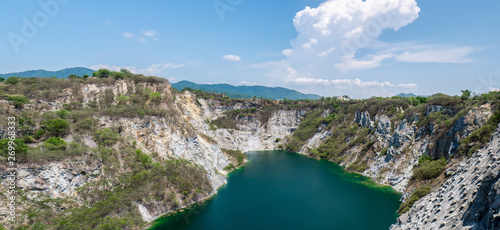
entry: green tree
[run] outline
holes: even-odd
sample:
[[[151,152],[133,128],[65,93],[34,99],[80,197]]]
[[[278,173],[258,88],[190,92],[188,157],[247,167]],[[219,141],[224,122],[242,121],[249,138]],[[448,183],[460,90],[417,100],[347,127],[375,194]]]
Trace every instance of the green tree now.
[[[99,145],[102,146],[110,146],[116,143],[119,139],[119,134],[108,128],[105,128],[105,129],[96,132],[95,131],[94,138]]]
[[[84,80],[85,79],[89,77],[89,75],[85,74],[83,76]]]
[[[43,125],[46,132],[51,136],[59,137],[63,137],[67,132],[69,128],[69,125],[66,120],[59,118],[57,119],[55,119],[43,122],[42,125]]]
[[[119,79],[124,79],[126,77],[124,73],[120,72],[114,72],[110,75],[114,76],[112,77],[118,80]]]
[[[20,77],[12,76],[8,78],[5,81],[5,83],[12,85],[14,85],[20,82]]]
[[[74,74],[72,74],[68,76],[68,79],[77,79],[81,77]]]
[[[416,99],[418,99],[421,105],[422,104],[423,104],[427,102],[427,97],[417,96]]]
[[[466,100],[470,98],[471,94],[471,91],[469,90],[461,90],[462,93],[461,98],[462,100]]]
[[[27,153],[28,147],[24,140],[18,138],[13,141],[15,149],[16,150],[9,150],[9,144],[8,144],[10,140],[8,139],[1,139],[0,142],[0,155],[4,157],[6,157],[10,156],[9,153],[9,151],[14,151],[17,157],[24,155]]]
[[[5,80],[5,78],[1,77],[0,78],[0,82],[6,81]]]
[[[123,68],[119,71],[125,75],[125,77],[130,77],[134,74],[133,73],[126,69]]]
[[[110,77],[112,73],[113,72],[107,69],[100,69],[92,75],[96,76],[94,77],[105,78]]]

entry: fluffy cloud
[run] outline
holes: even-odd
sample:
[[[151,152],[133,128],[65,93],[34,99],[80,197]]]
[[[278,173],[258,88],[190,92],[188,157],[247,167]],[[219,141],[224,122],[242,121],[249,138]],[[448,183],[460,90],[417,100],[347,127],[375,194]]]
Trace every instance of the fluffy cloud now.
[[[170,63],[166,63],[164,64],[153,64],[147,68],[143,69],[137,69],[139,70],[132,69],[133,72],[142,74],[147,75],[159,75],[163,73],[168,70],[172,70],[177,68],[184,67],[184,64],[176,64]]]
[[[124,34],[123,32],[123,36],[126,38],[130,38],[131,39],[135,38],[136,35],[133,33],[129,32],[125,32]]]
[[[348,66],[364,68],[367,66],[375,67],[378,60],[374,60],[372,63],[368,62],[356,61],[353,59],[357,50],[364,48],[373,48],[382,44],[376,39],[386,29],[392,29],[396,31],[417,19],[420,10],[415,0],[330,0],[323,3],[316,8],[307,7],[303,10],[297,13],[293,21],[295,27],[298,33],[297,38],[291,42],[293,48],[284,50],[283,55],[291,57],[292,60],[314,62],[320,58],[329,57],[329,61],[332,63],[346,62]],[[342,68],[342,65],[336,67]]]
[[[156,35],[160,34],[159,33],[159,32],[152,29],[148,30],[141,31],[140,35],[135,34],[131,32],[125,32],[121,35],[126,38],[139,41],[142,42],[147,42],[151,40],[157,40]]]
[[[242,81],[238,83],[238,85],[243,86],[251,86],[258,85],[260,84],[246,81]]]
[[[95,70],[104,69],[108,69],[114,71],[120,71],[121,67],[116,66],[112,66],[101,64],[97,64],[99,65],[96,65],[89,67],[90,69]]]
[[[229,54],[228,55],[224,55],[222,58],[225,60],[236,62],[240,62],[241,60],[242,59],[238,56]]]
[[[142,31],[141,34],[146,37],[154,37],[160,32],[151,29],[150,30]]]
[[[155,76],[161,76],[167,73],[167,71],[172,70],[178,68],[184,67],[184,64],[165,63],[163,64],[153,64],[150,66],[146,68],[140,68],[138,69],[134,67],[124,67],[112,66],[101,64],[92,66],[89,68],[94,70],[103,69],[108,69],[114,71],[119,71],[123,68],[127,69],[133,73],[138,74],[150,75]]]

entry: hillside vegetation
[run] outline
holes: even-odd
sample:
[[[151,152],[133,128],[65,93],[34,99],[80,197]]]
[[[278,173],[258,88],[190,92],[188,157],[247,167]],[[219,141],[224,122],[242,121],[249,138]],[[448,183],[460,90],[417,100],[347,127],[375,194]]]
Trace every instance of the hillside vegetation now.
[[[84,173],[83,177],[94,178],[93,182],[77,188],[79,199],[42,196],[34,200],[21,191],[17,226],[7,225],[10,229],[86,229],[143,229],[146,225],[136,207],[137,202],[147,207],[166,210],[174,209],[207,196],[213,189],[207,178],[207,172],[201,167],[185,160],[162,158],[156,153],[146,154],[136,145],[134,140],[122,136],[119,126],[102,127],[100,118],[105,117],[114,120],[125,118],[145,118],[153,116],[163,117],[175,124],[188,136],[194,136],[194,129],[188,125],[183,125],[180,114],[173,102],[172,94],[168,93],[169,87],[162,89],[161,84],[168,84],[164,79],[124,73],[109,72],[109,76],[96,73],[99,77],[63,79],[47,78],[22,78],[12,82],[8,81],[0,84],[0,103],[2,117],[15,117],[17,128],[16,151],[17,163],[21,165],[44,165],[57,162],[79,162],[102,169],[102,173],[97,176]],[[128,93],[117,96],[110,90],[94,99],[86,101],[89,97],[82,90],[85,85],[105,86],[119,83],[130,86]],[[7,165],[8,147],[8,140],[5,133],[1,131],[0,142],[0,160],[2,165]],[[61,100],[65,97],[69,103],[65,103],[60,109],[48,110],[51,102]],[[7,119],[1,119],[0,126],[5,130]],[[83,142],[96,142],[96,147],[90,147]],[[0,198],[7,199],[6,193],[1,193]],[[235,155],[237,163],[243,161]]]
[[[223,94],[193,89],[174,90],[166,79],[133,74],[126,70],[112,71],[102,69],[89,76],[72,76],[67,79],[9,77],[0,84],[0,106],[2,117],[16,117],[17,137],[17,163],[34,173],[54,166],[74,169],[71,177],[81,178],[81,183],[74,185],[75,193],[67,196],[51,196],[38,191],[36,196],[20,191],[19,215],[16,224],[8,223],[4,226],[10,229],[144,229],[147,224],[138,208],[139,204],[156,213],[164,213],[204,199],[214,192],[210,178],[215,178],[244,165],[247,157],[237,149],[220,149],[214,135],[228,132],[230,136],[238,132],[254,134],[258,131],[241,130],[242,125],[250,124],[266,130],[272,119],[279,124],[275,115],[280,112],[294,112],[291,120],[301,120],[290,136],[270,140],[275,147],[338,163],[351,171],[372,177],[376,182],[393,185],[404,192],[405,201],[400,208],[400,214],[408,211],[415,202],[439,186],[446,178],[446,169],[462,159],[467,158],[487,143],[500,121],[499,99],[500,91],[473,96],[467,90],[460,97],[437,94],[430,97],[412,97],[372,98],[364,100],[341,100],[333,98],[290,100],[274,100],[257,97],[249,99],[236,99]],[[207,168],[169,152],[157,152],[159,136],[172,138],[162,145],[188,143],[182,148],[196,148],[203,144],[209,146],[210,151],[220,152],[225,158],[210,159],[214,162],[228,160],[219,170],[210,174]],[[9,142],[6,135],[7,120],[3,118],[0,122],[0,164],[7,165]],[[197,124],[188,122],[203,113],[215,114]],[[7,199],[6,191],[1,191],[0,199]],[[181,104],[192,97],[193,104]],[[40,181],[31,181],[32,186],[39,186]],[[202,132],[201,126],[206,126],[207,132]],[[192,112],[205,109],[198,114]]]

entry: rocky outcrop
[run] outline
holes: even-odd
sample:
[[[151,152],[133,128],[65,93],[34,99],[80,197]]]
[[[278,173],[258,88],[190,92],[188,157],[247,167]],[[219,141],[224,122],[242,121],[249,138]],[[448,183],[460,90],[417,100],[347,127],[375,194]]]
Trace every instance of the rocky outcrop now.
[[[374,121],[371,120],[370,115],[367,111],[357,111],[355,114],[355,123],[359,124],[360,126],[365,127],[372,129],[374,126]]]
[[[475,153],[472,157],[449,169],[447,173],[450,177],[440,188],[416,202],[408,212],[399,217],[396,224],[390,228],[394,230],[399,229],[499,229],[500,227],[500,153],[500,127],[493,136],[491,141],[486,147]]]
[[[47,196],[51,198],[58,198],[75,197],[77,194],[76,189],[88,183],[97,180],[101,174],[101,163],[95,160],[91,161],[80,160],[82,161],[78,161],[54,163],[38,166],[22,166],[17,169],[17,187],[23,191],[28,200],[33,200],[41,196]],[[4,171],[1,176],[1,182],[3,187],[8,187],[8,182],[7,177],[10,173]]]
[[[195,96],[186,91],[178,100],[184,111],[183,113],[194,127],[197,127],[197,131],[213,139],[217,143],[218,147],[226,149],[239,150],[243,152],[253,151],[272,150],[277,148],[285,137],[292,134],[298,127],[302,118],[304,117],[307,111],[303,110],[299,111],[293,110],[276,110],[265,124],[256,117],[243,117],[239,119],[237,123],[238,129],[221,129],[211,130],[205,121],[212,120],[224,115],[225,111],[237,109],[247,109],[255,106],[253,101],[248,101],[230,106],[225,106],[221,105],[220,101],[213,100],[197,99],[197,103]]]
[[[187,160],[203,167],[207,172],[213,188],[212,194],[216,192],[216,189],[227,182],[225,176],[219,173],[224,173],[224,168],[230,163],[227,157],[215,143],[210,143],[201,136],[197,135],[187,135],[181,131],[177,124],[170,122],[165,118],[157,117],[150,117],[146,119],[140,118],[122,118],[112,121],[105,118],[101,118],[101,127],[105,128],[113,126],[118,128],[123,136],[136,142],[136,146],[148,154],[157,153],[161,158],[165,159],[174,158]]]
[[[377,114],[375,118],[376,121],[378,121],[378,124],[376,128],[376,134],[381,135],[386,135],[390,134],[391,128],[391,122],[389,118],[385,115],[379,115]]]

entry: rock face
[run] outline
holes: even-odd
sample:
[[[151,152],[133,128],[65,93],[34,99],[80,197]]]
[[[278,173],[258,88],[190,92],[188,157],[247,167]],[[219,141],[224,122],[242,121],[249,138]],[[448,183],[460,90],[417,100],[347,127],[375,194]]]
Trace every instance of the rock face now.
[[[357,111],[355,115],[355,123],[357,123],[363,127],[366,127],[372,129],[374,125],[374,121],[371,120],[370,115],[367,111]]]
[[[287,135],[291,135],[298,127],[302,118],[303,118],[307,111],[285,110],[279,110],[272,114],[268,121],[265,124],[256,118],[242,118],[237,122],[238,129],[224,129],[210,130],[210,126],[205,123],[206,120],[212,120],[222,116],[225,111],[237,109],[246,109],[251,108],[252,104],[245,104],[239,103],[232,106],[222,106],[219,101],[212,100],[198,99],[199,105],[195,102],[195,96],[186,91],[179,100],[189,121],[193,126],[197,127],[197,131],[212,138],[220,148],[235,150],[239,150],[243,152],[253,151],[272,150],[276,148]]]
[[[101,163],[97,161],[90,163],[82,161],[77,161],[75,162],[71,162],[53,163],[41,166],[23,166],[17,169],[17,187],[24,191],[28,199],[34,199],[42,195],[47,195],[51,198],[62,198],[76,196],[76,189],[88,183],[97,179],[101,173]],[[9,173],[5,172],[1,175],[1,179],[2,186],[8,187],[6,178]]]
[[[390,185],[397,191],[404,193],[413,173],[413,169],[418,163],[418,159],[423,155],[428,155],[435,158],[444,157],[448,157],[456,153],[460,140],[465,138],[475,130],[485,125],[492,114],[492,108],[491,104],[485,104],[470,110],[453,124],[452,128],[448,130],[444,138],[436,138],[437,133],[435,129],[440,128],[431,123],[418,129],[417,125],[420,115],[415,113],[400,120],[392,121],[386,115],[380,114],[375,114],[375,120],[371,120],[369,112],[356,111],[354,122],[363,127],[374,129],[373,134],[369,134],[368,139],[375,141],[375,145],[379,148],[387,148],[385,155],[379,155],[376,157],[368,157],[368,166],[362,174],[371,178],[380,183]],[[438,105],[428,105],[425,109],[424,114],[428,114],[432,112],[440,112],[452,115],[457,113],[449,108]],[[339,164],[348,167],[357,157],[356,152],[360,149],[354,149],[347,155],[352,155],[351,160],[345,160]],[[445,153],[440,156],[439,153]]]
[[[221,149],[239,150],[243,152],[276,149],[281,145],[286,145],[286,137],[293,134],[308,111],[304,110],[275,110],[266,121],[258,117],[244,116],[237,119],[237,129],[210,129],[209,121],[225,116],[224,112],[237,109],[253,109],[259,102],[250,100],[227,105],[218,100],[197,98],[189,91],[173,96],[169,83],[133,83],[125,81],[118,81],[110,85],[84,84],[80,90],[83,94],[82,106],[102,102],[106,94],[116,98],[121,95],[132,92],[138,87],[147,89],[151,92],[159,92],[166,101],[154,106],[169,111],[168,116],[150,116],[130,118],[122,117],[98,117],[100,128],[116,128],[124,139],[148,155],[157,155],[159,159],[184,159],[203,167],[212,186],[211,194],[227,182],[224,168],[230,164],[229,158]],[[402,116],[375,114],[373,119],[367,110],[350,113],[350,118],[342,121],[356,128],[360,126],[370,129],[365,140],[373,143],[373,153],[362,155],[362,144],[350,147],[342,157],[339,164],[348,167],[356,162],[366,162],[360,171],[377,182],[390,185],[399,192],[405,192],[419,158],[424,154],[438,158],[437,152],[444,153],[443,158],[455,154],[460,141],[485,124],[492,114],[492,105],[486,104],[470,110],[454,123],[443,138],[435,138],[441,127],[432,123],[427,126],[417,127],[418,118],[436,112],[454,115],[458,112],[440,105],[429,105],[420,113],[405,115],[400,107],[395,110]],[[454,228],[491,229],[498,228],[500,221],[500,189],[498,160],[500,135],[498,131],[489,146],[448,172],[451,177],[442,187],[415,204],[411,210],[399,218],[393,229],[413,229]],[[100,161],[89,161],[84,158],[41,165],[23,165],[18,172],[18,187],[24,191],[29,203],[42,196],[80,200],[76,189],[101,178],[102,172]],[[66,104],[73,102],[72,94],[75,87],[62,90],[60,97],[53,101],[39,101],[26,106],[43,112],[59,110]],[[306,154],[321,145],[332,133],[322,123],[298,153]],[[144,221],[149,221],[169,210],[147,207],[139,203],[135,204]],[[82,143],[91,148],[97,148],[96,143],[89,137],[83,137]],[[1,184],[6,185],[7,172],[0,172]],[[346,143],[356,137],[347,137]],[[324,117],[331,112],[326,109]],[[0,129],[0,138],[5,132]],[[111,105],[118,105],[116,99]],[[0,100],[1,104],[10,104]]]
[[[416,202],[408,212],[399,217],[397,223],[390,228],[393,229],[500,229],[500,156],[500,127],[494,134],[490,143],[484,148],[474,154],[471,158],[464,161],[447,171],[447,174],[451,176],[438,190],[432,192],[428,195]]]

